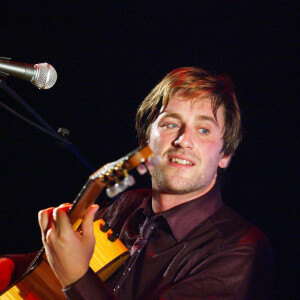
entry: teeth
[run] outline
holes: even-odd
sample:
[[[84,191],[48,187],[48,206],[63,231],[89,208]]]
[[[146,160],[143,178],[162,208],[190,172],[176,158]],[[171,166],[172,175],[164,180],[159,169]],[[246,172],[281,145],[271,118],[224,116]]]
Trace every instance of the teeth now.
[[[186,160],[184,160],[177,158],[173,158],[172,157],[171,162],[179,163],[177,164],[190,165],[194,165],[192,163]]]

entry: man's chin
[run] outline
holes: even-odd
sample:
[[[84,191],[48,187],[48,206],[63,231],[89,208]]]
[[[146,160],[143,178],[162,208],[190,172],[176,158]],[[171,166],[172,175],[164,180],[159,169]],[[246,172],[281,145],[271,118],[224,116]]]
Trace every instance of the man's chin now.
[[[172,194],[176,195],[192,193],[200,189],[199,185],[191,185],[191,181],[183,183],[177,182],[160,182],[158,185],[158,189],[161,193]]]
[[[184,194],[188,193],[193,192],[199,189],[199,179],[197,182],[193,182],[193,178],[197,177],[189,174],[183,174],[179,175],[180,173],[179,171],[175,172],[172,170],[166,170],[162,168],[155,168],[151,170],[152,182],[152,187],[157,190],[164,193],[175,194]]]

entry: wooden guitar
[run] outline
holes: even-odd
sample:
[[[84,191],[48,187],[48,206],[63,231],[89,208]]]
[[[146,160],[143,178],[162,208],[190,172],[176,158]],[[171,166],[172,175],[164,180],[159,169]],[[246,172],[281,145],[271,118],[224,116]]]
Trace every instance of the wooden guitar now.
[[[74,201],[69,212],[69,218],[74,230],[80,230],[81,221],[88,209],[96,200],[99,195],[106,186],[108,196],[113,197],[122,192],[133,183],[132,178],[128,172],[144,163],[149,157],[153,157],[151,149],[147,146],[134,151],[114,162],[106,165],[91,175]],[[41,249],[27,270],[21,278],[10,286],[0,295],[0,299],[7,300],[16,300],[20,299],[33,300],[56,300],[65,299],[60,282],[58,281],[48,263],[43,249]],[[129,254],[127,249],[104,221],[101,219],[94,222],[94,230],[96,242],[94,253],[89,265],[99,276],[104,281],[128,258]]]

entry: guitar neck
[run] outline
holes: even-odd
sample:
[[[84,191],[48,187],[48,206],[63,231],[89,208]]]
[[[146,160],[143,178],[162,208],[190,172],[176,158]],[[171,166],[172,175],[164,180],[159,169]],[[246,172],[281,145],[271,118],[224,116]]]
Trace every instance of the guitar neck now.
[[[71,224],[74,226],[75,223],[83,218],[87,212],[88,208],[93,204],[94,204],[97,198],[100,194],[105,186],[105,184],[98,180],[88,179],[88,180],[74,201],[72,206],[68,213]]]
[[[76,230],[80,224],[82,219],[86,214],[89,207],[94,204],[100,194],[105,187],[112,182],[114,182],[120,178],[124,177],[126,173],[130,171],[138,166],[142,163],[146,161],[148,157],[152,156],[152,152],[148,145],[145,145],[144,147],[135,150],[129,153],[125,156],[118,160],[112,163],[108,164],[91,175],[86,183],[74,201],[72,206],[68,213],[69,215],[70,221],[74,228]]]

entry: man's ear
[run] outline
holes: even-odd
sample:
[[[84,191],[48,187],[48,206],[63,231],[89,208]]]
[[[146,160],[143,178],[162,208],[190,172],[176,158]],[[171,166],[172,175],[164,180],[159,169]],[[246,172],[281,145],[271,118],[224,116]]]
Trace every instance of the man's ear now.
[[[232,154],[230,154],[226,156],[223,155],[219,162],[218,166],[223,169],[228,167],[232,157]]]

